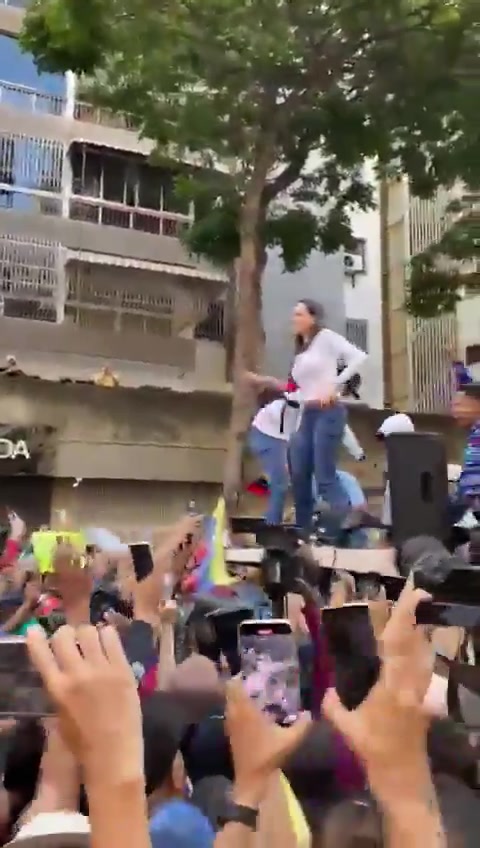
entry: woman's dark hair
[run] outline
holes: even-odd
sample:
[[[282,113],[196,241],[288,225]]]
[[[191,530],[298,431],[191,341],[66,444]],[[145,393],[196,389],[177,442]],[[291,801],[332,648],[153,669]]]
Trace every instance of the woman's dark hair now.
[[[337,846],[343,848],[380,848],[384,845],[382,819],[379,811],[374,800],[367,797],[345,800],[331,810],[324,825],[322,844],[323,848],[333,848]]]
[[[303,305],[309,314],[314,320],[313,332],[308,340],[299,335],[295,335],[295,355],[306,350],[317,333],[322,329],[325,316],[324,307],[318,302],[309,298],[302,298],[297,302]]]
[[[45,743],[46,734],[43,726],[38,720],[29,718],[19,720],[9,739],[9,747],[5,762],[4,770],[3,785],[6,791],[10,793],[12,800],[11,808],[12,814],[12,826],[25,807],[31,803],[35,795]]]
[[[360,400],[360,393],[359,393],[362,382],[361,376],[356,372],[343,386],[342,393],[343,397],[352,397],[357,400]],[[344,362],[340,361],[337,366],[337,375],[340,375],[346,366]]]

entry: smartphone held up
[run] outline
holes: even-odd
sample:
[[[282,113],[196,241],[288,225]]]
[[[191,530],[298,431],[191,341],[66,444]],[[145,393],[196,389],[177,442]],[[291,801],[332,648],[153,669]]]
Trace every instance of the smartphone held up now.
[[[356,709],[363,701],[378,680],[381,665],[377,650],[377,645],[368,603],[352,603],[339,607],[324,608],[322,612],[322,620],[330,657],[334,661],[335,687],[339,697],[345,707],[350,710]]]
[[[450,627],[477,628],[480,624],[480,569],[470,568],[458,568],[452,570],[443,582],[431,588],[425,585],[425,577],[421,571],[414,572],[413,579],[415,588],[425,588],[432,596],[432,600],[421,602],[417,608],[416,617],[417,623],[427,625],[442,627]]]
[[[147,542],[141,541],[128,544],[128,545],[132,559],[135,576],[137,582],[141,582],[147,578],[153,571],[154,565],[152,550],[150,544]]]
[[[300,673],[298,653],[293,631],[289,621],[285,619],[272,619],[268,620],[246,620],[239,625],[239,649],[241,661],[241,674],[248,694],[256,702],[260,709],[272,717],[278,724],[289,725],[297,719],[301,708],[300,697]]]

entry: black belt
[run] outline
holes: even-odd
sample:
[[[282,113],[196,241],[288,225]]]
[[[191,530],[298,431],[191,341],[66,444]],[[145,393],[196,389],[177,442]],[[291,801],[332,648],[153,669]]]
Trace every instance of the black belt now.
[[[294,400],[285,399],[284,405],[281,412],[280,423],[280,432],[283,436],[284,432],[284,428],[285,416],[287,408],[288,407],[299,410],[300,404],[298,401]]]

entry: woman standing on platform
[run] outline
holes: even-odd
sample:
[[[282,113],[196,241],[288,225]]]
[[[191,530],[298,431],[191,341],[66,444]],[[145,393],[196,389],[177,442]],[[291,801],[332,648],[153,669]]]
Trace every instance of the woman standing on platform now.
[[[299,428],[292,434],[289,444],[289,459],[297,524],[306,529],[310,527],[314,505],[311,478],[315,478],[318,494],[335,511],[348,510],[348,499],[337,477],[337,457],[344,433],[347,412],[340,400],[341,388],[359,369],[366,358],[366,354],[347,341],[344,337],[324,327],[324,311],[321,305],[309,299],[303,299],[298,302],[293,311],[292,322],[295,339],[295,356],[291,372],[292,378],[298,389],[296,396],[301,402]],[[246,378],[259,389],[285,390],[285,384],[274,378],[248,373]],[[338,375],[337,368],[340,361],[345,365]]]

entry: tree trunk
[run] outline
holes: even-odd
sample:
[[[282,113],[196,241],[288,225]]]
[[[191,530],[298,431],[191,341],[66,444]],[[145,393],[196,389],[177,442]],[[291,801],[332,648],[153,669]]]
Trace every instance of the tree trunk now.
[[[262,361],[264,339],[262,315],[262,302],[261,283],[267,257],[261,233],[265,214],[262,204],[262,193],[269,164],[254,174],[246,193],[240,221],[240,256],[236,263],[237,301],[233,371],[233,395],[224,480],[224,493],[229,515],[236,509],[241,492],[242,478],[242,464],[244,444],[256,398],[255,393],[244,381],[243,374],[246,370],[257,370]]]

